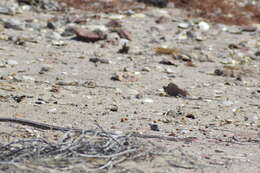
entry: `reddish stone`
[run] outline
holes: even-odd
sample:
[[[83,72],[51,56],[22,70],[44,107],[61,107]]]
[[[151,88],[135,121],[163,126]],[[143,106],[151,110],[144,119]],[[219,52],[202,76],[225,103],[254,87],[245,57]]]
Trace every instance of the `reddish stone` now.
[[[90,42],[94,42],[96,41],[105,39],[105,38],[104,34],[100,32],[100,33],[93,32],[85,30],[86,29],[78,28],[74,28],[74,31],[76,35],[76,39],[83,41]]]

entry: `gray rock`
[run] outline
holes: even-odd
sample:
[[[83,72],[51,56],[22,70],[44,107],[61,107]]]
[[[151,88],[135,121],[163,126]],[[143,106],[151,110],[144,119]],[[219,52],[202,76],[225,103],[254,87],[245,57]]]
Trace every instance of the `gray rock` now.
[[[256,51],[255,54],[255,56],[260,56],[260,51]]]
[[[19,20],[12,18],[8,19],[0,19],[0,21],[1,21],[4,23],[4,27],[7,28],[13,29],[16,30],[24,30],[25,28],[25,23]]]
[[[0,14],[13,15],[15,14],[15,10],[14,12],[13,10],[9,8],[4,6],[0,6]]]
[[[59,33],[55,32],[49,32],[47,33],[46,34],[46,38],[52,40],[60,40],[61,39],[61,35]]]
[[[179,28],[186,29],[190,27],[191,26],[190,23],[184,22],[183,23],[179,23],[178,26]]]
[[[15,60],[9,60],[8,59],[7,64],[12,65],[17,65],[19,63]]]

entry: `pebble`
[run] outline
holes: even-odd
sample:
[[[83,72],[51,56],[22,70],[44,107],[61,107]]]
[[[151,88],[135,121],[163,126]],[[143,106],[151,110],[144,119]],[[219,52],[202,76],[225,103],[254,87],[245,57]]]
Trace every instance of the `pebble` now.
[[[198,25],[200,30],[203,31],[208,31],[210,29],[210,25],[206,22],[202,21],[201,22],[200,21]]]
[[[138,95],[139,93],[137,90],[129,88],[129,89],[126,90],[126,93],[130,95]]]
[[[8,59],[7,64],[12,65],[17,65],[19,63],[17,61],[13,60],[9,60]]]
[[[158,124],[152,123],[149,124],[151,130],[154,131],[160,131]]]
[[[51,108],[53,109],[50,109],[46,112],[50,113],[54,113],[57,112],[57,109],[55,108]]]
[[[0,6],[0,14],[10,15],[14,15],[16,12],[16,11],[15,7],[12,7]]]
[[[170,74],[174,74],[175,72],[175,71],[169,68],[166,68],[165,71],[165,73]]]
[[[178,26],[178,27],[182,29],[186,29],[190,27],[191,26],[190,23],[184,22],[183,23],[179,23]]]
[[[144,103],[142,104],[147,103],[153,103],[155,101],[149,98],[145,98],[143,99],[142,99],[141,103]]]
[[[133,18],[145,18],[147,16],[144,14],[140,13],[136,13],[130,16]]]
[[[255,115],[249,115],[245,116],[244,120],[245,118],[245,121],[257,122],[259,120],[259,116]]]
[[[144,67],[140,70],[146,72],[150,72],[151,70],[152,69],[148,67]]]
[[[1,20],[4,24],[5,28],[8,28],[16,30],[24,30],[25,28],[25,23],[17,19],[11,18],[9,19],[0,19],[0,22]]]
[[[108,28],[104,25],[87,25],[86,28],[87,30],[92,31],[96,31],[107,32],[108,30]]]
[[[47,32],[45,37],[48,39],[53,40],[60,40],[61,39],[61,35],[59,33],[51,31],[52,32]]]
[[[31,76],[22,76],[22,79],[26,81],[36,81],[34,80],[36,79]]]
[[[126,17],[125,16],[125,15],[124,15],[115,14],[111,15],[107,18],[114,20],[120,20]]]
[[[97,58],[93,57],[95,58],[90,58],[89,61],[95,63],[99,63],[108,64],[111,62],[107,59],[103,58]]]

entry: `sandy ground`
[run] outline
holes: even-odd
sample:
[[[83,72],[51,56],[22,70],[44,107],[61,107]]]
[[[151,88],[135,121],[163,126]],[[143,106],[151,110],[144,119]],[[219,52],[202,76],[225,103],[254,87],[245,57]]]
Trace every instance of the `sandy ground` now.
[[[113,132],[136,132],[163,136],[190,137],[195,139],[188,143],[168,141],[156,139],[146,139],[142,142],[152,143],[155,150],[163,154],[139,161],[126,161],[104,172],[167,172],[260,172],[260,152],[259,148],[260,132],[260,90],[260,57],[255,54],[259,51],[260,37],[259,27],[255,32],[236,32],[240,27],[209,23],[210,27],[208,31],[200,32],[197,23],[203,19],[190,19],[185,16],[185,12],[174,8],[159,9],[151,7],[147,11],[129,16],[124,16],[120,21],[124,28],[131,33],[132,41],[127,41],[130,51],[124,55],[117,52],[126,40],[113,38],[113,33],[108,31],[108,39],[90,43],[73,39],[69,37],[61,37],[62,44],[57,44],[57,40],[46,38],[49,34],[56,31],[46,28],[40,31],[4,29],[1,33],[0,48],[0,56],[4,64],[0,69],[1,79],[0,85],[1,117],[20,118],[66,127],[89,129],[96,129],[96,122],[106,130]],[[0,18],[16,18],[22,20],[34,19],[39,23],[46,25],[48,19],[55,17],[61,18],[72,13],[65,14],[60,12],[47,13],[27,11],[21,14],[13,16],[0,15]],[[12,123],[0,122],[0,132],[29,131],[46,138],[55,139],[60,133],[49,131],[45,131]],[[99,14],[94,17],[90,13],[74,10],[74,15],[85,16],[87,23],[81,25],[105,25],[115,16],[111,14]],[[189,93],[192,98],[202,98],[197,100],[167,96],[162,88],[172,82]],[[190,56],[194,66],[189,66],[187,62],[169,55],[158,54],[155,50],[159,47],[175,48],[180,52]],[[200,33],[204,38],[200,41],[190,38],[185,39],[185,35],[188,30],[192,33]],[[14,41],[4,39],[10,36],[27,38],[24,45],[17,45]],[[117,81],[110,79],[116,73],[126,74],[131,77]],[[89,58],[99,58],[108,60],[108,64],[91,62]],[[193,29],[177,27],[184,22],[194,23]],[[75,81],[81,84],[73,86],[59,85],[60,81],[67,83]],[[213,72],[217,69],[223,69],[227,71],[227,75],[217,75]],[[159,24],[154,21],[165,15],[166,21]],[[174,65],[161,64],[161,60],[170,60]],[[230,44],[242,45],[242,48],[230,49]],[[96,83],[96,87],[81,85],[86,82]],[[157,124],[159,132],[152,130],[150,124]],[[25,95],[19,103],[13,98]],[[184,38],[180,36],[184,32]],[[15,60],[17,64],[9,60]]]

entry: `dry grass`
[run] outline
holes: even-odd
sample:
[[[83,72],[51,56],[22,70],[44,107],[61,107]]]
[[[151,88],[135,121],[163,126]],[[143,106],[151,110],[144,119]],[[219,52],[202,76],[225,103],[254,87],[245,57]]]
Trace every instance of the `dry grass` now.
[[[193,16],[199,16],[214,22],[228,24],[243,25],[247,25],[253,23],[260,23],[260,6],[259,8],[255,5],[249,4],[249,3],[243,6],[241,6],[237,3],[240,1],[222,0],[199,0],[201,1],[195,0],[170,0],[175,3],[176,7],[187,9],[189,11],[191,11],[190,15]]]
[[[177,8],[181,8],[185,9],[189,12],[189,16],[194,17],[201,17],[214,22],[227,24],[242,25],[248,25],[254,23],[260,23],[260,8],[259,6],[248,3],[242,6],[237,3],[241,1],[223,0],[169,0],[174,3]],[[147,6],[152,5],[160,7],[164,7],[168,4],[168,0],[61,0],[71,7],[87,10],[98,12],[119,12],[131,9],[137,11],[144,10]],[[145,6],[142,4],[146,4]]]

